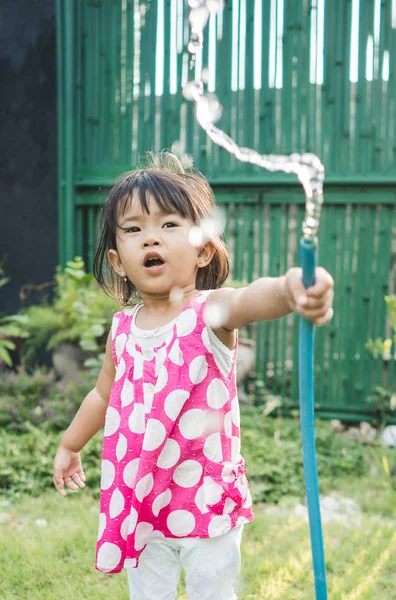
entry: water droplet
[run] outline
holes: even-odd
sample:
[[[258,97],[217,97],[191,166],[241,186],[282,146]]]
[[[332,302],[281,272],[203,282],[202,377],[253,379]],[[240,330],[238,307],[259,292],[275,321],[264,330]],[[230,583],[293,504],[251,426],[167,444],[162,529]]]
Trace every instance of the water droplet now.
[[[213,329],[219,328],[225,324],[229,315],[229,311],[228,307],[224,304],[219,302],[211,302],[205,306],[204,315],[204,319],[206,324]]]
[[[203,68],[201,72],[201,78],[202,82],[207,83],[209,83],[208,82],[210,78],[210,72],[208,68]]]
[[[192,226],[190,230],[189,235],[189,240],[190,244],[196,247],[198,247],[202,245],[203,241],[203,233],[200,227],[196,226]]]
[[[206,25],[209,17],[209,9],[205,6],[201,6],[196,8],[191,8],[189,16],[189,20],[191,24],[191,38],[194,34],[199,39],[203,41],[203,36],[202,32]]]
[[[181,156],[183,153],[183,148],[181,140],[177,140],[173,142],[171,146],[171,151],[178,156]]]
[[[182,289],[178,287],[173,287],[171,290],[169,297],[170,303],[175,306],[178,306],[182,304],[184,297],[184,293]]]
[[[190,101],[195,99],[196,95],[201,93],[201,85],[199,82],[195,81],[190,81],[185,84],[185,85],[182,92],[185,99]]]
[[[219,13],[223,11],[224,7],[224,0],[206,0],[206,5],[210,13]]]

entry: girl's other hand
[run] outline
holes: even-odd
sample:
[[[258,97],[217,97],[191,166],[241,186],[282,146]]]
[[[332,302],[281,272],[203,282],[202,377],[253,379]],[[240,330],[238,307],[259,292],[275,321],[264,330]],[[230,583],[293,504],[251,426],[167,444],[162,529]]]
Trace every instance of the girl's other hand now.
[[[79,488],[84,488],[86,479],[81,463],[80,453],[69,450],[61,445],[58,450],[54,460],[53,467],[54,475],[53,479],[55,487],[59,491],[61,495],[66,496],[67,494],[65,486],[71,490],[76,490]]]
[[[288,270],[284,277],[284,295],[291,309],[318,326],[328,324],[331,320],[334,314],[332,306],[334,297],[334,282],[332,277],[328,271],[321,267],[317,267],[315,271],[315,284],[309,288],[305,288],[302,279],[302,269],[298,267],[293,267]]]

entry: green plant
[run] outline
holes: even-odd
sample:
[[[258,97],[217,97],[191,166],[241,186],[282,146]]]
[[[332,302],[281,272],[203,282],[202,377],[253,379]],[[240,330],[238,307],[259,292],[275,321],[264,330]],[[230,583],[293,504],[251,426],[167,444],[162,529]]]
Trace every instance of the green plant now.
[[[28,332],[26,328],[27,322],[27,317],[23,315],[14,315],[12,316],[4,316],[0,318],[0,360],[4,362],[7,366],[12,366],[13,360],[12,362],[11,351],[16,350],[17,346],[14,340],[28,337]],[[8,277],[4,277],[4,270],[0,264],[0,288],[10,281]]]
[[[29,336],[26,340],[23,357],[26,364],[30,364],[37,350],[44,346],[49,351],[65,342],[77,344],[86,352],[98,353],[104,348],[108,329],[110,328],[113,314],[118,308],[115,302],[101,291],[92,274],[86,273],[84,262],[80,257],[76,257],[74,261],[69,261],[64,269],[57,267],[54,297],[50,302],[30,306],[21,310],[20,315],[27,319],[26,326]]]
[[[42,368],[35,370],[32,374],[28,374],[22,367],[13,372],[0,374],[0,428],[9,432],[22,433],[28,431],[31,425],[40,426],[43,431],[60,431],[66,429],[70,423],[84,398],[94,385],[94,379],[90,373],[82,373],[56,380],[54,372]]]
[[[393,333],[393,338],[391,337],[384,339],[379,337],[374,340],[373,339],[369,339],[365,346],[375,357],[381,356],[386,357],[390,357],[391,350],[393,342],[396,346],[396,294],[388,296],[385,296],[385,300],[387,307],[387,313]],[[395,350],[395,358],[396,356],[396,348]]]
[[[367,398],[367,402],[372,405],[375,410],[375,414],[373,418],[373,424],[381,431],[386,425],[392,410],[391,404],[392,398],[392,393],[391,391],[380,386],[376,386],[374,393]]]
[[[0,494],[6,494],[14,497],[23,494],[38,496],[47,489],[53,488],[52,464],[60,439],[60,434],[48,431],[44,435],[42,429],[28,422],[25,434],[12,433],[0,430],[0,442],[2,449],[0,457]],[[83,460],[84,468],[91,487],[97,497],[100,486],[100,463],[103,434],[98,434],[88,443],[83,452]]]

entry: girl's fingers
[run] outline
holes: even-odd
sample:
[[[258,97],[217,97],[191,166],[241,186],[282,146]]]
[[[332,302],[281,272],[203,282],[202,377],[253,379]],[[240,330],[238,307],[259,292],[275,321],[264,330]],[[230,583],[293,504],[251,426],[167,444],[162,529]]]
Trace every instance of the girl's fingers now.
[[[332,319],[334,314],[334,310],[330,307],[324,316],[315,321],[315,325],[318,326],[322,326],[328,324]]]
[[[334,314],[334,311],[332,307],[332,301],[327,301],[324,305],[320,304],[317,308],[308,308],[305,306],[297,309],[297,312],[302,316],[310,320],[317,325],[322,325],[326,324],[331,321]]]
[[[75,473],[75,474],[71,476],[72,479],[78,487],[83,488],[85,487],[85,484],[81,477],[79,473]]]
[[[61,495],[66,496],[67,494],[66,490],[64,488],[64,483],[63,478],[54,475],[54,480],[53,478],[54,484],[55,486]]]
[[[66,486],[67,487],[72,490],[77,490],[79,486],[75,483],[71,477],[65,477],[64,479],[64,483]]]

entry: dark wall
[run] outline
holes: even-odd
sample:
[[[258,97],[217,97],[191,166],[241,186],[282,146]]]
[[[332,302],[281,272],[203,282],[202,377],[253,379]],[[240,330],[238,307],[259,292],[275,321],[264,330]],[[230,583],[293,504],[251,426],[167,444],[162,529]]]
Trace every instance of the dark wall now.
[[[5,272],[12,280],[0,289],[0,312],[15,312],[19,306],[19,292],[22,285],[28,283],[40,283],[52,279],[57,261],[57,212],[56,61],[55,0],[1,0],[0,5],[0,222],[0,260],[5,259]]]

